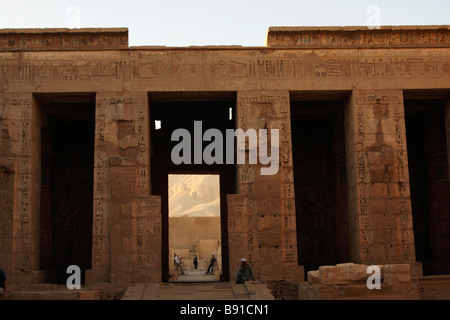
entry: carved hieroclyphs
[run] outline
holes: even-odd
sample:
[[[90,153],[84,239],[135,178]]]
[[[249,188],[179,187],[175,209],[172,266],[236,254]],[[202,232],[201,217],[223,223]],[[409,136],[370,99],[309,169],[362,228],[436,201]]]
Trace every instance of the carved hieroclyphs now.
[[[160,245],[160,237],[161,231],[158,200],[150,197],[149,181],[149,150],[148,107],[146,94],[134,94],[133,96],[112,94],[97,95],[97,122],[94,191],[94,224],[93,269],[98,268],[105,270],[111,270],[111,281],[146,281],[158,279],[160,271],[157,267],[161,257],[153,247]],[[131,261],[122,258],[126,255],[131,255]],[[118,242],[110,239],[115,238]]]
[[[238,61],[233,60],[205,61],[205,65],[198,67],[196,72],[191,72],[190,66],[186,65],[181,61],[150,58],[146,61],[128,60],[104,60],[79,62],[58,60],[19,62],[15,60],[0,62],[1,71],[0,76],[2,87],[5,92],[12,81],[48,81],[52,80],[65,81],[110,81],[128,79],[138,82],[145,81],[168,80],[177,81],[175,71],[189,73],[195,77],[205,77],[213,79],[227,79],[231,80],[248,79],[262,80],[293,79],[335,79],[368,78],[372,79],[383,78],[405,78],[413,76],[419,76],[438,78],[450,75],[450,60],[449,56],[435,57],[399,56],[394,58],[381,56],[360,57],[350,52],[346,57],[326,58],[306,56],[295,59],[284,58],[271,60],[249,60],[241,57]]]
[[[108,49],[128,48],[128,30],[117,28],[115,29],[105,29],[101,32],[97,29],[84,29],[81,31],[74,29],[46,29],[42,30],[24,29],[3,29],[0,36],[0,51],[23,50],[72,50],[95,49],[97,50]]]
[[[109,211],[111,198],[110,193],[110,172],[108,163],[107,144],[107,129],[111,118],[109,110],[109,100],[98,98],[96,104],[95,144],[94,163],[94,186],[93,191],[94,195],[93,222],[92,266],[92,273],[97,273],[96,278],[105,281],[109,281],[110,265],[110,236],[109,231],[110,225],[109,221],[110,217]]]
[[[450,45],[450,31],[447,25],[433,28],[427,27],[422,28],[418,27],[412,28],[386,27],[370,30],[371,29],[362,30],[351,27],[338,27],[320,28],[298,27],[273,27],[269,29],[267,40],[267,45],[271,47],[300,47],[304,48],[343,47],[363,48],[368,47],[387,47],[391,48],[412,47],[419,47],[423,46],[432,47],[444,47]]]
[[[214,122],[219,119],[234,129],[279,130],[279,169],[274,176],[260,175],[263,164],[239,164],[223,174],[222,220],[222,252],[229,278],[233,279],[241,258],[246,257],[253,266],[258,278],[265,280],[304,280],[304,266],[299,261],[299,246],[305,255],[326,255],[309,244],[307,238],[336,247],[337,261],[370,264],[404,263],[413,265],[416,261],[404,101],[405,95],[416,101],[423,96],[445,105],[447,133],[447,149],[429,158],[433,169],[441,165],[450,151],[450,115],[449,90],[450,68],[450,38],[448,27],[388,27],[377,30],[362,28],[274,28],[269,31],[268,46],[257,48],[232,46],[175,48],[153,47],[128,47],[127,29],[27,30],[0,30],[0,196],[2,200],[0,207],[0,261],[16,283],[43,282],[45,270],[40,270],[41,240],[45,247],[47,226],[38,220],[47,203],[40,203],[43,185],[40,172],[47,174],[46,155],[40,152],[47,138],[41,131],[40,98],[51,99],[56,97],[75,108],[73,118],[79,117],[77,106],[89,94],[95,109],[95,146],[93,170],[92,241],[92,269],[86,272],[86,283],[113,282],[159,282],[165,276],[166,222],[164,197],[155,195],[155,185],[165,190],[165,179],[160,172],[152,179],[150,162],[171,171],[169,146],[164,142],[171,134],[163,130],[152,132],[155,119],[150,119],[150,111],[158,109],[158,115],[164,115],[163,128],[172,127],[170,111],[163,108],[166,102],[187,102],[178,108],[177,122],[192,111],[182,107],[213,101],[204,108],[214,114],[207,119]],[[304,142],[302,153],[294,153],[292,104],[302,100],[321,106],[324,101],[338,101],[346,110],[334,118],[340,137],[330,127],[328,141],[319,147]],[[304,161],[328,171],[308,189],[298,182],[295,166],[303,162],[294,160],[294,154],[308,154]],[[322,208],[313,212],[312,226],[307,232],[297,226],[310,221],[302,215],[306,206]],[[334,231],[319,241],[317,232],[308,238],[308,233],[332,227]],[[218,110],[235,109],[233,123]],[[326,165],[323,154],[329,144],[333,149]],[[322,107],[313,108],[312,115],[323,118]],[[303,141],[323,141],[304,134]],[[447,249],[437,255],[443,260],[448,259]],[[253,150],[247,140],[244,148],[247,155]],[[327,197],[317,196],[331,190]]]
[[[19,257],[16,261],[22,270],[31,271],[31,249],[32,245],[31,232],[32,225],[31,194],[32,183],[33,177],[30,170],[31,163],[29,159],[32,151],[32,111],[31,100],[24,100],[18,99],[12,101],[12,105],[18,107],[20,111],[19,130],[20,157],[23,158],[18,163],[18,190],[19,218],[19,238],[17,239],[19,247]]]
[[[247,214],[240,219],[238,213],[229,216],[230,231],[240,232],[241,237],[247,236],[246,253],[254,263],[261,278],[293,279],[299,276],[299,270],[297,263],[294,193],[292,163],[292,151],[290,125],[289,92],[247,92],[239,91],[237,101],[237,126],[243,130],[254,129],[279,130],[279,142],[280,166],[277,176],[265,177],[260,175],[260,165],[239,165],[239,192],[243,196],[234,200],[241,199],[236,206],[243,206],[243,201],[249,204],[243,209]],[[234,226],[243,224],[247,219],[251,229],[246,228],[235,230]],[[246,141],[246,154],[250,152],[248,141]],[[230,261],[240,261],[235,257],[231,257]],[[233,202],[228,205],[233,209]],[[264,262],[271,260],[270,265]]]
[[[351,241],[353,245],[352,257],[362,263],[370,264],[379,261],[402,263],[415,261],[410,196],[405,125],[404,124],[403,95],[401,91],[389,90],[379,91],[359,90],[354,92],[346,108],[347,152],[347,169],[349,173],[349,209]]]
[[[8,196],[13,197],[12,220],[3,222],[6,232],[6,226],[12,225],[11,238],[5,244],[5,251],[10,253],[11,263],[10,270],[14,271],[11,278],[18,282],[31,282],[37,280],[35,272],[39,269],[39,237],[37,225],[39,220],[39,196],[36,192],[40,178],[40,169],[34,159],[34,155],[39,154],[37,137],[39,133],[38,129],[40,124],[37,107],[30,93],[18,95],[0,97],[4,103],[2,116],[3,120],[3,132],[7,131],[9,138],[9,146],[3,150],[2,164],[7,158],[12,166],[6,171],[14,176],[14,187]],[[11,242],[12,246],[8,249],[6,244]],[[3,180],[7,177],[2,175]]]

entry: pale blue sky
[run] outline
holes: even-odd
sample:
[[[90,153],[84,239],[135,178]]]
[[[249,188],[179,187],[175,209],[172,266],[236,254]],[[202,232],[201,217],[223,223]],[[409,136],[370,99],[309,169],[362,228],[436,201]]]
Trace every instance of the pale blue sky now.
[[[379,8],[381,25],[450,25],[450,0],[342,0],[338,1],[324,0],[270,0],[149,0],[105,1],[101,0],[0,0],[0,28],[39,28],[94,27],[128,27],[131,46],[150,45],[182,46],[197,45],[228,45],[263,46],[269,26],[366,26],[369,18],[373,16],[374,12],[368,13],[367,9],[374,5]]]

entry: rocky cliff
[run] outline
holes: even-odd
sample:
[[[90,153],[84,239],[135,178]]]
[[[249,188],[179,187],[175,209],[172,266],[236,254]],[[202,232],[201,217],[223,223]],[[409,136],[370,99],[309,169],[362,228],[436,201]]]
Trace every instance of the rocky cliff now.
[[[220,217],[220,196],[219,175],[169,175],[169,213],[170,217]]]

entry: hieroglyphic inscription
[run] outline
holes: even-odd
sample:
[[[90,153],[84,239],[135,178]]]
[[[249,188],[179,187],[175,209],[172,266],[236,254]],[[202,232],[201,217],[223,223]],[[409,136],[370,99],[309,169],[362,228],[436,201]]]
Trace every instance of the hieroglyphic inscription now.
[[[230,257],[231,261],[238,261],[245,255],[249,261],[251,263],[255,262],[256,252],[255,233],[256,227],[255,229],[254,206],[254,201],[247,195],[243,196],[239,195],[228,195],[228,206],[229,210],[228,219],[228,226],[230,242]]]
[[[262,60],[251,60],[247,62],[227,61],[221,60],[214,64],[221,75],[227,78],[252,78],[269,79],[284,78],[284,67],[285,61],[281,59],[277,60],[268,59]]]
[[[130,73],[133,80],[152,80],[159,79],[165,76],[172,74],[172,61],[160,60],[154,60],[148,61],[131,61],[123,65],[128,68]]]
[[[144,100],[140,98],[135,98],[136,100],[138,118],[136,124],[136,129],[138,142],[138,146],[139,152],[137,156],[137,160],[139,167],[137,168],[136,191],[137,194],[149,194],[149,183],[150,179],[148,169],[148,154],[147,137],[146,124],[148,120],[148,115],[146,105]]]
[[[121,79],[123,72],[122,67],[122,63],[117,61],[108,61],[88,62],[79,64],[72,61],[51,62],[47,61],[45,62],[26,62],[17,64],[14,62],[2,62],[1,67],[2,74],[6,75],[10,79],[14,81],[50,80],[71,81],[79,81],[92,80],[96,81],[105,80],[117,80]]]
[[[144,233],[147,232],[148,219],[150,218],[148,214],[148,210],[145,210],[145,204],[140,201],[137,201],[135,210],[133,210],[132,228],[133,242],[133,255],[134,259],[133,263],[137,265],[142,265],[145,261],[145,245],[144,240],[148,239],[148,235]]]
[[[106,153],[106,149],[107,111],[109,104],[117,102],[114,100],[103,99],[97,101],[96,114],[96,142],[94,164],[94,190],[93,243],[93,267],[104,267],[104,255],[109,249],[108,213],[109,195],[109,176],[108,157]]]
[[[283,246],[282,255],[283,263],[292,264],[297,264],[297,240],[295,201],[295,193],[292,156],[291,121],[289,103],[289,97],[287,96],[281,102],[280,110],[281,120],[279,124],[280,126],[280,141],[282,158],[280,161],[280,165],[282,189],[282,196],[284,199],[284,204],[281,208],[281,217],[282,221],[281,228],[282,235],[281,236]]]
[[[282,251],[282,263],[293,263],[297,262],[296,249],[295,202],[293,179],[293,170],[290,119],[290,110],[289,93],[281,94],[277,92],[262,92],[258,95],[253,92],[249,94],[242,93],[238,95],[238,126],[246,130],[257,125],[264,125],[265,128],[272,130],[279,130],[279,172],[277,183],[280,183],[282,200],[284,205],[274,213],[280,228]],[[256,179],[253,175],[254,173],[251,166],[240,166],[239,173],[241,193],[245,187],[245,192],[251,195],[256,193],[257,186],[255,184]],[[271,63],[257,64],[253,65],[252,73],[263,66],[267,67],[264,72],[274,71],[278,73],[276,76],[282,75],[283,62],[278,61],[278,63]],[[253,246],[255,243],[251,237],[249,240]],[[258,74],[263,78],[267,77],[267,74],[262,75]],[[266,124],[259,124],[260,119]],[[247,175],[249,171],[253,174],[251,176]],[[264,219],[260,218],[255,216],[256,219]],[[258,203],[258,198],[254,200]]]
[[[0,51],[9,50],[19,50],[23,49],[30,50],[49,50],[53,49],[64,50],[66,49],[71,50],[93,49],[94,48],[98,50],[103,48],[108,49],[128,48],[128,35],[126,30],[114,30],[111,32],[103,32],[100,30],[96,32],[63,32],[52,31],[38,32],[19,32],[17,31],[9,32],[7,30],[0,33]]]
[[[133,202],[132,215],[131,236],[132,248],[131,258],[133,273],[133,278],[140,281],[144,281],[152,277],[159,279],[158,274],[149,274],[150,268],[155,272],[160,272],[161,264],[160,258],[161,256],[159,249],[161,245],[161,209],[160,198],[156,197],[141,197]]]
[[[277,59],[230,61],[220,60],[212,63],[211,68],[205,67],[203,72],[199,72],[196,76],[206,76],[215,79],[241,79],[270,81],[280,79],[310,79],[373,78],[433,77],[441,78],[450,75],[450,59],[443,57],[410,57],[388,58],[383,57],[338,59],[334,58],[329,59],[305,57],[304,59]],[[169,60],[150,59],[137,61],[91,61],[87,62],[65,61],[47,61],[43,62],[33,61],[26,62],[8,61],[0,61],[2,87],[8,88],[9,81],[109,81],[128,79],[134,81],[178,80],[177,74],[191,73],[186,65]]]
[[[356,48],[385,47],[393,48],[427,46],[425,47],[446,47],[450,45],[450,31],[445,26],[440,29],[432,30],[390,30],[386,28],[379,30],[357,30],[353,31],[347,30],[315,30],[317,31],[295,30],[283,31],[283,28],[271,28],[268,37],[268,46],[275,47],[295,46],[305,48],[336,47]]]
[[[20,153],[18,156],[18,167],[16,196],[18,199],[18,231],[17,246],[18,250],[21,254],[17,262],[21,270],[27,271],[31,270],[30,262],[32,241],[31,237],[32,227],[32,209],[31,205],[32,201],[32,185],[33,176],[31,171],[32,141],[32,110],[31,101],[27,99],[11,99],[11,106],[20,110],[19,133]]]
[[[297,263],[297,237],[295,232],[290,232],[288,233],[284,233],[283,248],[283,262],[288,263]]]
[[[375,78],[409,77],[413,76],[442,77],[450,74],[450,59],[445,57],[439,58],[409,57],[388,58],[384,57],[362,58],[332,58],[306,57],[303,59],[284,59],[227,61],[221,60],[215,63],[217,69],[222,78],[237,79],[255,79],[268,80],[302,78],[306,79],[329,78],[348,78],[352,77]]]
[[[238,101],[239,107],[244,111],[248,111],[248,110],[252,104],[261,104],[272,105],[271,112],[269,115],[272,118],[281,118],[285,116],[289,111],[289,97],[287,96],[272,94],[260,94],[262,95],[248,96],[239,96]],[[243,121],[242,125],[245,125],[247,113],[243,112],[238,115],[239,119]]]
[[[366,77],[373,78],[386,77],[384,78],[395,77],[426,76],[436,77],[450,74],[450,59],[442,59],[414,57],[394,58],[375,57],[371,58],[328,59],[324,60],[316,59],[315,61],[301,60],[292,61],[288,65],[286,73],[290,74],[295,78],[330,78],[353,77]]]
[[[365,132],[366,124],[366,116],[364,110],[364,106],[358,105],[356,112],[356,117],[357,133],[356,137],[357,161],[357,177],[356,184],[358,198],[357,209],[357,230],[359,233],[359,254],[361,263],[368,263],[370,258],[369,255],[369,220],[370,208],[369,210],[367,183],[369,179],[369,172],[365,155],[363,151],[366,136]],[[355,101],[364,101],[366,98],[357,97]]]
[[[390,214],[394,217],[397,224],[393,229],[401,240],[397,245],[397,258],[407,261],[413,258],[410,249],[411,241],[411,219],[407,164],[406,137],[404,120],[403,99],[401,94],[384,93],[380,91],[367,94],[359,93],[354,95],[355,123],[354,141],[355,145],[357,174],[356,179],[357,204],[358,216],[356,217],[358,222],[356,231],[359,233],[360,245],[359,249],[361,261],[367,264],[371,258],[370,248],[369,229],[374,237],[379,232],[371,229],[370,223],[372,213],[372,203],[379,195],[370,193],[370,185],[374,183],[384,183],[389,188],[394,187],[398,188],[398,211],[393,207],[387,209],[393,212],[384,212],[385,215]],[[396,174],[391,174],[386,171],[382,180],[370,166],[376,163],[369,163],[371,157],[381,154],[389,155],[393,152],[394,157],[388,162],[382,162],[377,164],[394,168]],[[377,122],[377,138],[374,144],[369,144],[366,133],[366,128],[370,127],[369,122]],[[386,127],[391,131],[383,131],[381,121],[389,121],[393,124]],[[383,136],[393,137],[388,144]],[[388,119],[384,118],[387,111],[392,116]],[[374,119],[371,112],[373,108]],[[388,155],[387,159],[391,159]]]
[[[148,110],[146,106],[146,101],[144,97],[134,96],[136,97],[124,97],[119,103],[118,107],[122,106],[123,113],[129,113],[135,116],[133,124],[137,142],[137,149],[136,159],[137,163],[136,172],[136,194],[140,194],[142,195],[149,194],[149,178],[150,180],[148,169],[149,162],[148,155],[148,137],[146,124],[148,120]],[[129,114],[126,119],[130,119]]]
[[[399,227],[401,234],[401,243],[399,244],[402,257],[405,261],[409,261],[415,258],[411,256],[410,246],[414,241],[414,239],[410,239],[412,232],[412,223],[411,221],[412,217],[410,213],[411,204],[409,194],[409,173],[407,167],[408,158],[407,153],[404,108],[403,103],[399,104],[395,104],[392,106],[393,110],[393,120],[395,123],[395,152],[398,178],[399,200],[399,213],[400,219]]]
[[[123,79],[125,74],[130,74],[131,79],[136,80],[154,80],[159,79],[164,75],[169,74],[171,70],[171,62],[159,60],[138,62],[136,61],[103,61],[93,61],[77,63],[73,61],[59,61],[29,62],[17,63],[13,61],[5,62],[1,62],[1,74],[13,81],[53,80],[68,81],[87,81],[118,80]]]

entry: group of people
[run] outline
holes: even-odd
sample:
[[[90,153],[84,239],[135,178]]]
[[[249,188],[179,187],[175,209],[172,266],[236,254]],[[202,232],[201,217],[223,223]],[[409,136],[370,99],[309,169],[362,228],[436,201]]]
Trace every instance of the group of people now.
[[[177,272],[180,274],[184,274],[183,263],[182,258],[175,253],[174,256],[174,261],[176,268]],[[217,260],[215,257],[215,254],[212,254],[208,268],[206,274],[210,274],[214,273],[214,267]],[[197,255],[195,255],[193,261],[195,271],[196,270],[198,269],[198,259]]]
[[[255,280],[255,277],[252,268],[245,258],[241,258],[241,264],[238,270],[237,278],[236,283],[238,284],[242,284],[250,280]],[[183,263],[181,258],[176,254],[174,254],[174,260],[177,270],[178,274],[184,274],[183,266],[182,265]],[[214,273],[214,267],[217,260],[214,254],[212,254],[206,274],[210,274]],[[198,269],[198,259],[195,254],[193,261],[195,271]]]

